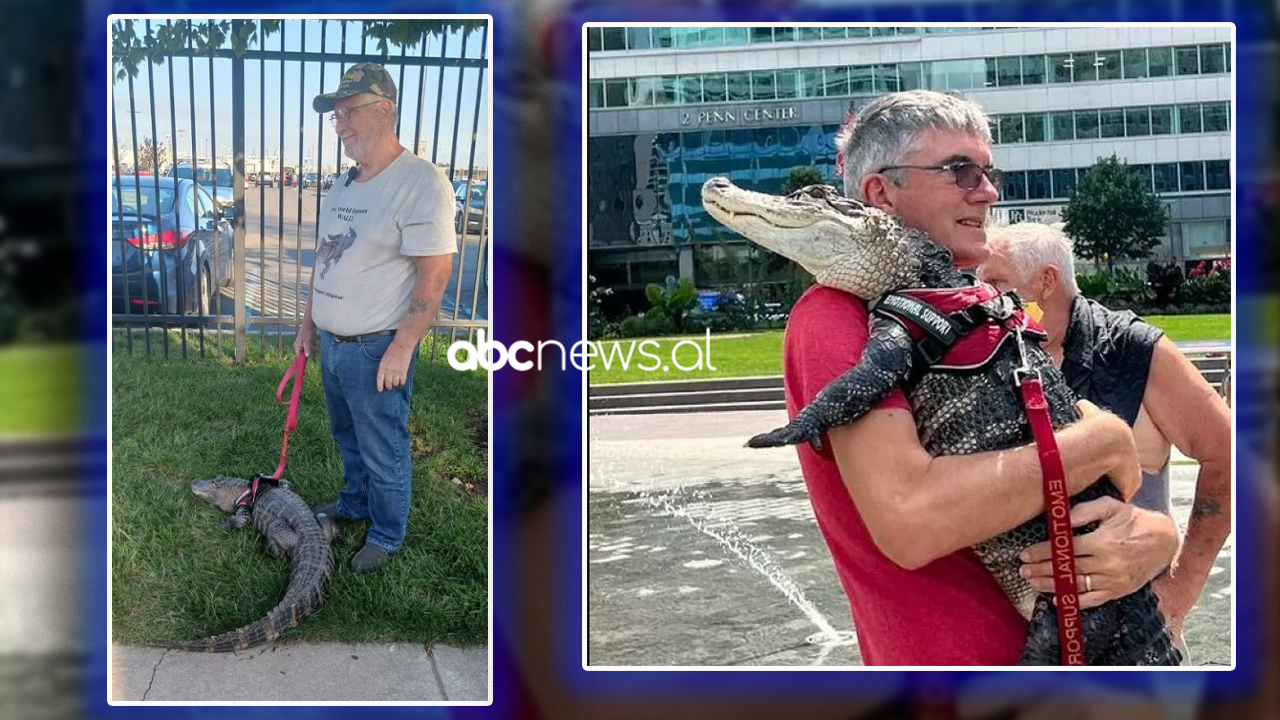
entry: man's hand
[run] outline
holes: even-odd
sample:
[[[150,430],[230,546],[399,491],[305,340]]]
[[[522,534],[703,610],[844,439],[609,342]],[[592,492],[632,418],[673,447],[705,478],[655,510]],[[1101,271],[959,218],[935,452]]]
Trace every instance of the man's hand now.
[[[1152,579],[1171,563],[1178,546],[1177,530],[1171,518],[1160,513],[1142,510],[1109,497],[1105,497],[1079,504],[1072,508],[1071,519],[1074,528],[1097,521],[1101,523],[1092,533],[1074,537],[1078,589],[1082,609],[1087,609],[1130,594]],[[1029,546],[1020,556],[1023,561],[1022,574],[1038,592],[1054,592],[1050,545],[1048,541]],[[1089,576],[1087,593],[1085,575]]]
[[[397,388],[405,385],[414,348],[412,346],[405,348],[394,340],[388,347],[379,364],[376,381],[377,392]]]
[[[295,339],[294,346],[295,356],[299,354],[305,354],[309,358],[312,356],[315,327],[313,323],[304,321],[299,329]]]

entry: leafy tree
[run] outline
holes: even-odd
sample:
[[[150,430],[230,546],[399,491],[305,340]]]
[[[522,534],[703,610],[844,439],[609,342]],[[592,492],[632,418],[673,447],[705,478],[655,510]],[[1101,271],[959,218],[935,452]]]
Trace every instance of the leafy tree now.
[[[665,285],[651,283],[646,286],[646,296],[651,305],[649,313],[656,316],[664,316],[670,318],[677,331],[681,330],[685,313],[694,307],[698,302],[697,294],[692,281],[687,278],[680,278],[678,282],[669,277]]]
[[[820,170],[816,166],[800,166],[791,169],[781,188],[782,194],[787,195],[806,186],[825,183]]]
[[[1117,259],[1145,259],[1158,243],[1158,237],[1163,234],[1168,220],[1168,210],[1151,189],[1149,182],[1113,155],[1108,158],[1101,158],[1087,171],[1074,190],[1064,211],[1064,231],[1073,239],[1076,255],[1096,262],[1105,261],[1109,272],[1114,273],[1114,265]]]
[[[167,149],[162,145],[158,145],[151,137],[143,137],[138,146],[135,163],[137,171],[141,173],[149,173],[159,176],[167,170],[168,166]]]

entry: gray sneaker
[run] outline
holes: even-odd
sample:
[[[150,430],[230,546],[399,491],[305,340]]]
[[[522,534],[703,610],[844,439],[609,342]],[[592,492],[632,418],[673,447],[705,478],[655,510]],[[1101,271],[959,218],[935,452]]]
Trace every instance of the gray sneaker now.
[[[336,501],[311,508],[313,515],[318,515],[323,514],[330,518],[335,520],[350,521],[355,519],[338,513],[338,504]]]
[[[351,562],[351,568],[358,572],[371,572],[391,559],[392,554],[383,548],[366,542],[362,549],[354,556]]]

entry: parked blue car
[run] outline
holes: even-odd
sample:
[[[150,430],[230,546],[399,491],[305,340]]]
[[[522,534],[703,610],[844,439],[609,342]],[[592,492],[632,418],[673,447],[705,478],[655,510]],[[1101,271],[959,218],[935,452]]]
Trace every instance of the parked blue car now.
[[[216,288],[232,280],[232,207],[218,208],[204,188],[187,179],[141,177],[117,176],[111,186],[112,232],[111,236],[113,312],[117,314],[208,314],[215,311]]]

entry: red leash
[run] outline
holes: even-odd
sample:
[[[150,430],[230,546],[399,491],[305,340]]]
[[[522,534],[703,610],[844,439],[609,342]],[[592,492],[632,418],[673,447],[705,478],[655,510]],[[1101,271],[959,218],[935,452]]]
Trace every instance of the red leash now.
[[[284,430],[281,454],[279,464],[272,476],[279,480],[285,468],[290,435],[296,427],[303,378],[308,358],[304,353],[300,353],[285,373],[278,387],[276,395],[277,402],[286,405],[288,409]],[[292,378],[293,385],[289,401],[283,401],[283,392]]]
[[[1039,371],[1029,368],[1020,327],[1014,331],[1022,359],[1022,366],[1014,371],[1015,382],[1019,387],[1039,456],[1043,478],[1043,489],[1047,515],[1056,601],[1059,640],[1062,665],[1080,666],[1085,664],[1079,600],[1077,589],[1074,547],[1066,480]]]

